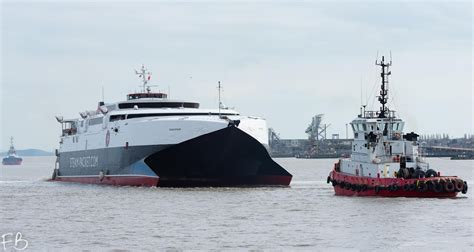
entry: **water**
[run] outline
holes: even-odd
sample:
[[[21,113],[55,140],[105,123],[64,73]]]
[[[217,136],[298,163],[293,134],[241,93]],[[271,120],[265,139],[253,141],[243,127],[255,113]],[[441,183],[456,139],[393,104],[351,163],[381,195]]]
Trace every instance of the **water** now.
[[[118,187],[49,182],[45,181],[52,173],[54,157],[26,157],[22,166],[3,166],[0,171],[0,234],[20,232],[29,243],[26,251],[80,251],[84,250],[103,251],[210,250],[365,250],[457,250],[472,251],[474,247],[473,180],[474,162],[463,160],[430,159],[431,166],[443,174],[455,174],[469,181],[470,191],[465,195],[460,194],[456,199],[369,198],[334,196],[332,187],[326,184],[326,178],[335,160],[275,159],[294,175],[291,188],[152,188]],[[8,242],[6,251],[15,251]]]

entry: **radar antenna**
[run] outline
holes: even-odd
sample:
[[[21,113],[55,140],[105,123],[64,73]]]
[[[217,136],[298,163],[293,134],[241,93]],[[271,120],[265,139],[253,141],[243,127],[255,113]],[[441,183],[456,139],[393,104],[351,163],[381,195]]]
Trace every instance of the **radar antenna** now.
[[[149,70],[145,68],[143,64],[140,70],[140,71],[135,70],[135,73],[140,76],[138,77],[141,78],[143,83],[143,87],[142,92],[144,93],[148,92],[148,94],[151,90],[149,84],[148,86],[148,82],[151,78],[151,75],[152,73],[148,71]]]
[[[11,143],[8,153],[11,154],[16,154],[16,152],[13,145],[13,137],[10,137],[10,143]]]
[[[221,90],[222,88],[221,83],[222,82],[218,81],[218,103],[219,103],[218,105],[219,117],[221,117],[221,109],[222,105],[221,100]]]
[[[379,118],[386,118],[387,115],[389,115],[389,109],[386,105],[388,100],[388,82],[389,84],[388,76],[391,75],[391,71],[389,71],[389,67],[392,65],[392,61],[388,62],[387,64],[384,60],[384,56],[383,55],[380,63],[377,59],[375,63],[375,64],[382,67],[381,75],[382,81],[381,87],[380,96],[378,96],[378,100],[381,104]]]

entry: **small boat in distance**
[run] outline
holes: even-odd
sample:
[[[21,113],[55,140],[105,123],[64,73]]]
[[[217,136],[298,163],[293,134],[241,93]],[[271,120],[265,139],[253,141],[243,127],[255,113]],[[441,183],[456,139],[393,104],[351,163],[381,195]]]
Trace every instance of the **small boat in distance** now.
[[[11,144],[8,152],[6,157],[3,158],[2,163],[4,165],[21,165],[22,161],[22,158],[17,155],[13,143],[13,137],[11,137],[10,140]]]
[[[355,119],[351,123],[354,134],[351,157],[347,159],[340,159],[334,166],[327,179],[327,183],[332,183],[336,195],[355,196],[411,197],[455,197],[459,192],[466,193],[468,189],[468,183],[455,176],[441,176],[439,172],[434,171],[419,153],[418,135],[414,132],[403,134],[404,121],[395,116],[395,111],[389,109],[387,105],[388,97],[388,78],[391,73],[389,69],[393,62],[386,63],[383,56],[380,62],[376,61],[376,65],[381,66],[381,76],[382,80],[380,94],[377,98],[381,105],[380,111],[365,111],[365,107],[361,108],[361,114]]]

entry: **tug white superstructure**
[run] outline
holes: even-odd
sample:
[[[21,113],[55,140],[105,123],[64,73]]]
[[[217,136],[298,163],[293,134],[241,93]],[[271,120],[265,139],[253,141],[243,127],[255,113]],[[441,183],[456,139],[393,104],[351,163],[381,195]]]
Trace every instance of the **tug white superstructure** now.
[[[387,107],[388,95],[388,78],[391,74],[389,68],[393,62],[385,62],[384,56],[380,62],[376,61],[376,65],[381,66],[381,75],[382,82],[378,100],[381,106],[379,111],[366,111],[364,106],[359,116],[351,122],[354,135],[354,140],[352,144],[352,153],[350,159],[340,159],[335,165],[327,179],[327,183],[332,183],[336,195],[359,196],[414,197],[455,197],[458,192],[467,193],[468,183],[454,176],[442,176],[434,170],[430,169],[429,165],[420,154],[417,134],[413,132],[404,135],[404,121],[396,117],[395,112]]]

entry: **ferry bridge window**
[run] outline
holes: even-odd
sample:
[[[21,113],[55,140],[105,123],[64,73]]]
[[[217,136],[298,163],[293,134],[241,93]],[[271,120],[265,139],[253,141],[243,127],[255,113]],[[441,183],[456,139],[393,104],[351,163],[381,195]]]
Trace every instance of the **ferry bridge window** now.
[[[127,119],[137,118],[148,117],[153,117],[172,116],[204,116],[208,115],[209,116],[213,115],[218,115],[220,114],[218,113],[146,113],[144,114],[129,114],[127,115]],[[238,115],[240,114],[234,113],[221,113],[220,115],[222,116],[226,115],[227,116]]]
[[[142,108],[199,108],[199,103],[187,102],[142,102],[140,103],[123,103],[119,104],[119,109],[128,109],[133,108],[136,104],[140,110],[141,107]]]
[[[72,135],[76,133],[77,131],[77,127],[75,123],[76,122],[68,121],[63,123],[63,135]]]
[[[122,114],[118,115],[112,115],[111,114],[110,119],[109,121],[111,122],[121,120],[125,120],[126,116],[125,114]]]

